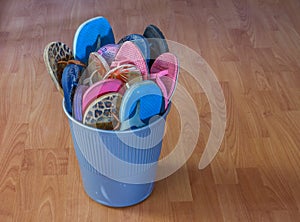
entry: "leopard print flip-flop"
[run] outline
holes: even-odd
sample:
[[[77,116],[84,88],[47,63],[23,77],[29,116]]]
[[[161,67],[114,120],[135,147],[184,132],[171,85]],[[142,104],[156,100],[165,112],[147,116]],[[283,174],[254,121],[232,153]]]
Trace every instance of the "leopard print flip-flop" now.
[[[67,64],[67,60],[68,61],[74,59],[71,49],[65,44],[61,42],[51,42],[45,47],[44,52],[44,56],[43,54],[45,64],[48,72],[52,79],[58,91],[63,95],[63,93],[61,81],[63,71]],[[60,61],[65,61],[66,63],[57,63]]]
[[[108,93],[96,99],[89,105],[84,114],[83,119],[83,123],[87,125],[95,127],[99,129],[112,130],[116,130],[119,128],[120,124],[119,119],[118,121],[119,109],[122,99],[122,95],[118,93]]]

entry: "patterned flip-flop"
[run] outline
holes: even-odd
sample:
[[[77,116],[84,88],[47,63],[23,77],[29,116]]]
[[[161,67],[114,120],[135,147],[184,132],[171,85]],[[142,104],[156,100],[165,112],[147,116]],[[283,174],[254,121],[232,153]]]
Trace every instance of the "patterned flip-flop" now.
[[[107,19],[103,17],[96,17],[86,21],[79,26],[75,34],[73,43],[74,57],[85,64],[87,64],[90,53],[99,50],[99,42],[101,47],[108,44],[114,44],[115,42],[113,32],[111,27]]]
[[[85,93],[83,94],[82,103],[82,107],[83,113],[84,113],[88,106],[97,98],[103,95],[108,93],[117,92],[123,95],[125,90],[124,86],[123,88],[123,83],[121,80],[115,79],[105,79],[96,83],[89,87]]]
[[[87,108],[84,114],[83,121],[84,124],[95,127],[100,129],[113,130],[117,130],[120,126],[118,118],[117,118],[121,101],[122,99],[122,95],[118,93],[108,93],[94,100]]]
[[[91,85],[103,79],[104,75],[110,70],[109,66],[106,61],[100,54],[96,52],[92,52],[89,57],[88,64],[87,68],[85,69],[79,82],[80,84],[87,85]]]
[[[118,52],[116,56],[114,61],[112,63],[110,68],[112,69],[121,65],[126,64],[132,64],[139,69],[141,73],[144,80],[148,79],[148,68],[146,64],[145,60],[141,52],[137,46],[133,43],[129,41],[123,43]]]
[[[47,70],[53,81],[58,91],[62,94],[63,94],[63,92],[61,82],[62,75],[63,71],[67,64],[60,64],[57,62],[62,61],[68,61],[73,59],[73,55],[71,49],[65,44],[61,42],[51,42],[45,47],[43,56],[44,60]]]
[[[161,113],[161,108],[163,104],[163,98],[162,93],[159,87],[153,81],[149,80],[144,80],[146,81],[138,82],[134,83],[131,87],[127,89],[123,97],[120,108],[119,117],[121,124],[136,115],[137,106],[139,109],[139,116],[140,120],[146,124],[150,118]],[[139,108],[138,106],[139,103]]]
[[[157,58],[151,67],[150,78],[154,80],[160,88],[163,94],[164,99],[165,101],[165,105],[164,109],[166,110],[171,99],[174,93],[178,79],[178,61],[175,55],[174,55],[170,53],[164,53]]]
[[[149,67],[151,68],[152,65],[156,58],[160,55],[164,53],[169,52],[169,50],[167,42],[165,39],[165,37],[160,29],[156,26],[152,24],[146,27],[144,32],[143,35],[148,41],[150,46],[150,58]]]
[[[70,64],[65,67],[65,68],[62,75],[62,81],[61,79],[64,94],[65,104],[66,109],[71,115],[72,113],[72,104],[73,98],[75,91],[75,89],[77,86],[80,75],[80,68],[78,65],[72,64]]]
[[[137,34],[131,34],[122,38],[118,43],[119,44],[121,44],[127,41],[131,41],[132,42],[139,48],[145,58],[147,65],[150,59],[150,49],[149,44],[145,37],[143,35]]]
[[[110,66],[116,55],[120,47],[120,45],[118,44],[109,44],[107,45],[106,45],[102,47],[97,51],[106,61],[109,66]]]

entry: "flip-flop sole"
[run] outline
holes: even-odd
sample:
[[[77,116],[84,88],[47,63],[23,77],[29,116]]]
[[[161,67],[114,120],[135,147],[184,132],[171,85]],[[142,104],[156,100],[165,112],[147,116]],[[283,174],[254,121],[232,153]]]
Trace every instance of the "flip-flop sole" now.
[[[135,110],[139,101],[140,105],[140,112],[139,114],[140,118],[143,122],[147,122],[150,118],[156,115],[160,114],[161,108],[163,104],[162,92],[158,86],[153,81],[149,80],[144,81],[135,83],[126,91],[124,95],[121,103],[119,116],[121,123],[131,118],[135,114]]]
[[[132,64],[134,65],[140,70],[144,80],[146,80],[148,77],[148,68],[144,58],[141,52],[137,46],[133,43],[129,41],[123,43],[118,52],[114,60],[111,65],[111,69],[112,69],[123,64]]]
[[[169,52],[169,50],[167,42],[165,39],[165,37],[160,29],[156,26],[151,24],[152,25],[147,26],[143,34],[144,37],[148,40],[150,47],[150,58],[149,67],[151,68],[152,65],[156,58],[160,55],[164,53]]]
[[[76,88],[73,100],[73,110],[72,114],[77,121],[82,122],[83,117],[82,108],[82,98],[84,93],[88,88],[88,86],[82,85],[78,85]]]
[[[71,64],[70,64],[65,67],[65,68],[62,75],[62,85],[64,94],[65,104],[66,109],[71,115],[72,113],[72,104],[73,98],[75,91],[79,78],[80,73],[80,69],[77,65]]]
[[[91,85],[103,79],[104,75],[110,70],[109,66],[106,61],[100,54],[96,52],[92,52],[89,57],[89,62],[87,67],[83,73],[79,83],[85,85]]]
[[[103,95],[108,93],[117,92],[121,94],[124,94],[125,89],[124,89],[122,81],[117,79],[106,79],[98,82],[89,87],[85,93],[84,93],[82,101],[82,107],[83,113],[84,113],[88,106],[97,98]]]
[[[115,41],[112,29],[107,19],[100,16],[101,17],[96,17],[88,20],[81,24],[78,28],[75,34],[73,43],[73,47],[75,59],[79,60],[85,64],[87,64],[89,55],[92,51],[93,52],[99,49],[97,49],[98,38],[100,37],[101,41],[101,46],[108,44],[114,44]]]
[[[101,129],[112,130],[117,128],[118,126],[118,120],[114,117],[118,117],[118,112],[122,98],[122,95],[118,93],[108,93],[94,100],[87,108],[84,114],[83,119],[83,123],[87,125],[95,127]]]
[[[66,66],[66,64],[58,64],[59,61],[67,61],[73,59],[73,55],[71,49],[65,44],[61,42],[51,42],[45,47],[43,56],[46,67],[46,68],[58,91],[62,94],[63,94],[63,92],[61,82],[62,75],[63,71]]]
[[[109,66],[110,66],[116,55],[120,47],[120,45],[116,44],[110,44],[106,45],[102,47],[98,50],[98,52],[106,61]]]
[[[147,65],[150,59],[150,49],[149,44],[145,37],[143,35],[137,34],[131,34],[122,38],[118,43],[119,44],[121,44],[127,41],[131,41],[132,42],[139,48],[143,55],[145,60],[146,60],[147,63]]]
[[[165,110],[166,110],[171,99],[175,91],[176,85],[178,81],[178,74],[179,70],[178,65],[178,60],[174,54],[170,53],[164,53],[157,58],[153,64],[151,70],[151,75],[155,80],[158,85],[161,89],[164,97],[165,103]],[[154,77],[155,73],[158,73],[165,70],[167,71],[167,75],[156,78]]]

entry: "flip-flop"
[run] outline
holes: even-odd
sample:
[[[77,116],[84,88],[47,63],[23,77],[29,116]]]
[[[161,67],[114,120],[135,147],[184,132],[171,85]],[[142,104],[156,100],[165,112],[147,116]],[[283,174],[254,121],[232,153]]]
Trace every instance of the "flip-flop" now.
[[[145,37],[143,35],[137,34],[131,34],[122,38],[118,43],[119,44],[121,44],[127,41],[131,41],[132,42],[139,48],[143,55],[145,59],[147,64],[148,64],[150,57],[150,49],[149,44]]]
[[[65,67],[65,68],[62,75],[62,81],[61,79],[64,94],[65,104],[66,109],[71,115],[72,113],[72,104],[73,98],[75,91],[76,86],[77,86],[80,75],[80,68],[78,65],[72,64],[70,64]]]
[[[71,49],[65,44],[61,42],[51,42],[45,47],[43,56],[44,60],[47,70],[57,89],[62,95],[63,93],[62,86],[61,84],[61,80],[64,67],[65,69],[66,64],[58,64],[59,61],[67,61],[73,59],[73,55]]]
[[[140,103],[138,100],[136,107],[136,108],[132,117],[131,118],[124,121],[122,123],[120,127],[120,130],[126,130],[135,128],[139,128],[145,126],[146,124],[141,120],[140,113]]]
[[[80,79],[79,83],[85,85],[91,85],[103,79],[104,75],[110,70],[109,66],[106,61],[100,54],[96,52],[92,52],[89,57],[88,64],[87,68],[85,70],[82,75],[81,79]]]
[[[82,98],[84,93],[88,88],[88,86],[82,85],[78,85],[76,88],[73,100],[73,110],[72,114],[74,118],[80,122],[82,122],[83,115],[82,110]]]
[[[109,66],[110,66],[116,55],[120,47],[120,45],[118,44],[109,44],[107,45],[106,45],[102,47],[97,51],[106,61]]]
[[[106,18],[100,16],[100,17],[91,18],[80,25],[77,30],[75,34],[73,44],[73,48],[75,59],[79,60],[85,64],[87,64],[90,53],[99,50],[100,46],[111,44],[115,44],[114,35],[111,26]]]
[[[165,39],[165,37],[160,29],[156,26],[152,24],[150,25],[148,25],[145,29],[143,35],[148,41],[150,46],[150,58],[149,67],[151,68],[152,65],[156,58],[160,55],[164,53],[169,52],[169,50],[167,42]]]
[[[82,107],[83,113],[84,113],[89,105],[90,104],[97,98],[103,95],[108,93],[117,92],[121,94],[122,95],[124,94],[125,88],[123,87],[123,83],[121,80],[115,79],[104,79],[94,84],[87,89],[87,91],[83,94],[82,103]]]
[[[127,89],[123,97],[120,108],[119,117],[121,124],[127,120],[128,120],[134,116],[139,108],[139,116],[140,120],[146,124],[150,118],[161,113],[161,108],[163,104],[163,100],[162,93],[159,87],[153,81],[149,80],[144,80],[146,81],[138,82],[134,83],[131,87]],[[134,123],[135,122],[140,122],[135,119]]]
[[[95,127],[100,129],[113,130],[117,130],[119,127],[119,122],[117,117],[122,97],[122,95],[118,93],[108,93],[94,100],[87,108],[84,114],[83,119],[83,123],[87,125]]]
[[[144,80],[148,79],[148,68],[146,64],[145,60],[141,52],[137,46],[133,43],[129,41],[123,43],[110,67],[112,69],[121,65],[126,64],[132,64],[139,69],[141,73]]]
[[[126,85],[128,87],[134,83],[143,80],[140,70],[133,65],[131,64],[123,64],[123,65],[116,67],[108,72],[107,73],[104,77],[104,79],[118,79],[124,82]]]
[[[175,55],[174,55],[170,53],[164,53],[157,58],[151,67],[150,78],[154,80],[160,88],[162,92],[165,102],[164,101],[165,106],[164,109],[166,110],[171,99],[174,93],[178,79],[178,61]]]

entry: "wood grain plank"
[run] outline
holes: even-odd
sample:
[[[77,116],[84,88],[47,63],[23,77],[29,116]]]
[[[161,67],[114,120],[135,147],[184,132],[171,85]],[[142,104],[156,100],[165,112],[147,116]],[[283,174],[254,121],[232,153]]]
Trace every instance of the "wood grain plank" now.
[[[300,197],[300,142],[299,138],[300,124],[300,13],[300,4],[298,0],[192,0],[112,1],[108,0],[64,1],[11,0],[1,1],[0,14],[0,199],[0,221],[142,221],[299,221]],[[156,24],[163,32],[167,38],[183,44],[199,53],[211,67],[220,81],[226,99],[227,117],[227,126],[223,143],[220,151],[209,167],[201,171],[197,167],[211,130],[211,109],[201,86],[181,66],[179,83],[186,88],[197,107],[198,112],[187,115],[198,115],[201,124],[199,137],[196,148],[187,162],[178,172],[157,183],[151,196],[140,204],[126,208],[111,208],[101,205],[90,199],[84,190],[67,120],[61,108],[62,98],[52,83],[44,65],[42,53],[46,44],[52,41],[62,41],[72,48],[75,31],[81,23],[90,18],[101,15],[106,17],[112,25],[116,41],[130,33],[142,33],[148,24]],[[166,133],[163,143],[162,158],[171,153],[179,138],[181,127],[178,107],[173,106],[168,118]]]
[[[236,184],[238,183],[236,170],[236,166],[234,160],[234,152],[230,152],[236,141],[237,132],[235,132],[236,128],[237,120],[235,110],[236,105],[231,91],[228,82],[222,82],[221,85],[226,103],[227,119],[227,125],[223,142],[221,146],[217,156],[211,165],[212,170],[214,178],[216,184]]]
[[[251,218],[247,209],[245,202],[243,198],[242,191],[239,185],[229,184],[227,185],[219,185],[217,186],[217,190],[221,208],[222,210],[224,221],[251,221]]]
[[[193,201],[193,198],[191,190],[189,177],[188,174],[188,170],[186,165],[182,166],[177,172],[172,175],[168,177],[167,183],[168,191],[168,195],[169,201],[173,202],[186,201]]]
[[[5,128],[4,135],[1,142],[0,163],[0,202],[6,204],[1,204],[0,209],[0,221],[14,221],[14,211],[19,208],[16,204],[16,199],[18,194],[20,183],[20,173],[23,154],[24,149],[23,149],[25,141],[28,128],[28,124],[11,124]]]
[[[191,183],[193,198],[193,206],[192,210],[194,217],[195,221],[224,221],[223,215],[220,213],[221,209],[220,204],[217,193],[217,187],[214,181],[211,169],[209,167],[201,171],[200,172],[197,168],[189,171],[193,175]]]

